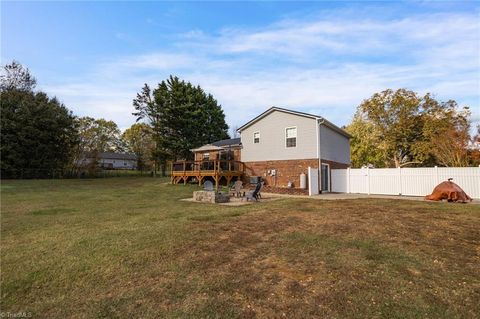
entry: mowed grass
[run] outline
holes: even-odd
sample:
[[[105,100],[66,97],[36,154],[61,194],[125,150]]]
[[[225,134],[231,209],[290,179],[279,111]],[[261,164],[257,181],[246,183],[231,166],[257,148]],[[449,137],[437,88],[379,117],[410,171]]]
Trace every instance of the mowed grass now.
[[[194,186],[171,186],[163,179],[133,177],[89,180],[55,180],[3,181],[1,204],[1,312],[30,312],[33,317],[64,318],[306,318],[474,318],[480,316],[480,205],[470,205],[370,199],[332,201],[290,198],[236,207],[178,201],[191,196]]]

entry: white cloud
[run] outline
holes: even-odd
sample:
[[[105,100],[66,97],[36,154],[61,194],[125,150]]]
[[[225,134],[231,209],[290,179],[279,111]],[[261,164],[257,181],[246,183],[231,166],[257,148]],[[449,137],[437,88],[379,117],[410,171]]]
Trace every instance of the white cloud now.
[[[340,125],[348,124],[357,105],[375,92],[389,88],[405,87],[422,93],[433,92],[442,100],[455,99],[461,104],[470,104],[475,119],[480,115],[480,47],[480,25],[477,14],[422,14],[391,20],[340,14],[319,16],[309,21],[286,20],[254,30],[234,28],[224,28],[216,36],[197,29],[178,35],[177,40],[168,50],[124,57],[95,66],[96,71],[74,82],[56,86],[46,86],[47,91],[60,97],[79,114],[88,114],[115,120],[124,128],[133,122],[131,101],[145,82],[153,85],[173,74],[203,87],[214,95],[225,110],[229,124],[239,125],[273,105],[317,113]]]
[[[194,56],[187,54],[182,53],[178,54],[168,53],[153,53],[151,54],[146,54],[138,56],[122,58],[109,65],[108,63],[106,67],[118,68],[121,67],[135,69],[139,68],[144,69],[157,70],[155,69],[166,70],[185,68],[192,67],[195,65],[196,59]]]

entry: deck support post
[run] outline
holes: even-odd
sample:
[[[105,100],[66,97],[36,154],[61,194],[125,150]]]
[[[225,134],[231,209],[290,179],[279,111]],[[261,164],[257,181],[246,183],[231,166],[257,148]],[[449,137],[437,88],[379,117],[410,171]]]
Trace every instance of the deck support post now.
[[[227,177],[227,188],[229,186],[232,179],[232,177],[233,176],[229,175]]]

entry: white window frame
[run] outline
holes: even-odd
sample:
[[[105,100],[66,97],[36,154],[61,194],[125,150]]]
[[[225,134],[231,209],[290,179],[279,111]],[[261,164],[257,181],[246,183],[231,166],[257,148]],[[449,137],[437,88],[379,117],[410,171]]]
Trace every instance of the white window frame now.
[[[210,152],[206,152],[202,153],[202,161],[208,160],[206,161],[210,160]]]
[[[253,133],[253,144],[260,144],[261,136],[260,137],[260,133],[261,132],[257,131]],[[258,143],[255,142],[255,135],[258,134]]]
[[[286,127],[285,130],[284,139],[285,137],[285,148],[296,148],[298,143],[298,131],[296,126],[292,126],[290,127]],[[287,146],[287,130],[290,129],[295,129],[295,137],[296,141],[295,146]]]

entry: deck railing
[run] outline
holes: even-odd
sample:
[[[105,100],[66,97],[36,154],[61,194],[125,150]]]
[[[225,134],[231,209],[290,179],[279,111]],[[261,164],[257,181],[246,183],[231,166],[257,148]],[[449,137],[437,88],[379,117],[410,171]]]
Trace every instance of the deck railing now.
[[[245,168],[244,163],[239,161],[225,160],[204,160],[202,161],[179,161],[171,163],[171,168],[172,174],[176,173],[185,172],[201,172],[210,173],[233,172],[244,172]]]

